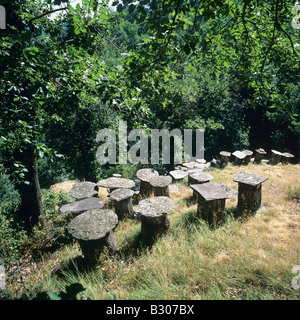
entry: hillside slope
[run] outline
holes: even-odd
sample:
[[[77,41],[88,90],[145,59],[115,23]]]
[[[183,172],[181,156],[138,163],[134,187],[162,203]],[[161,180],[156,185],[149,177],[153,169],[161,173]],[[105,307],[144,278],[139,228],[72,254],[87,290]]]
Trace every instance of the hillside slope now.
[[[250,164],[246,167],[229,166],[224,169],[208,169],[209,173],[214,177],[214,181],[221,181],[237,191],[237,185],[232,178],[235,173],[242,171],[255,173],[270,178],[262,186],[262,207],[255,215],[245,219],[235,217],[237,197],[226,201],[227,221],[216,229],[209,228],[205,221],[197,217],[197,205],[189,202],[192,191],[186,184],[172,186],[171,198],[175,201],[175,208],[169,215],[171,223],[168,233],[155,241],[151,246],[144,244],[140,237],[140,222],[135,220],[121,221],[114,232],[115,237],[120,250],[117,254],[104,253],[101,258],[102,264],[91,270],[84,266],[79,245],[75,242],[63,245],[49,257],[27,264],[28,269],[21,278],[8,281],[8,288],[12,296],[19,297],[23,291],[30,299],[40,292],[63,292],[66,286],[75,283],[80,283],[86,289],[76,297],[82,299],[180,299],[184,300],[201,299],[300,299],[300,291],[293,288],[291,282],[295,276],[292,272],[293,267],[300,264],[300,207],[299,203],[300,185],[300,165],[282,165],[272,166],[264,163],[260,165]],[[103,200],[107,200],[104,188],[98,193]]]

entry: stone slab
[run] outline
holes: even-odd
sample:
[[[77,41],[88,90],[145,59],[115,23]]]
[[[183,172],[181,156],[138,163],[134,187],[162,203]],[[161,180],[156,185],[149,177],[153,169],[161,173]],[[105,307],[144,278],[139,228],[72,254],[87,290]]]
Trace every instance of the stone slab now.
[[[173,182],[171,176],[154,176],[152,177],[151,178],[149,182],[154,187],[166,187]]]
[[[195,162],[199,164],[206,164],[206,160],[204,159],[195,159]]]
[[[294,158],[294,155],[286,152],[281,154],[283,155],[282,156],[286,157],[287,158]]]
[[[70,196],[78,200],[97,196],[98,193],[96,184],[92,182],[84,181],[86,182],[81,182],[73,185],[70,191],[69,196]]]
[[[123,189],[121,188],[129,189],[134,187],[135,186],[135,182],[132,180],[124,178],[114,177],[109,177],[111,178],[104,179],[99,181],[97,184],[100,187],[118,189]]]
[[[246,156],[247,155],[243,152],[239,151],[234,151],[236,152],[232,153],[232,155],[239,159],[241,159],[241,160],[245,158]]]
[[[200,173],[195,173],[190,175],[191,178],[198,181],[204,183],[202,182],[207,182],[213,179],[214,177],[207,173],[202,172]]]
[[[231,153],[226,151],[221,151],[219,154],[222,156],[226,157],[230,157],[231,155]]]
[[[74,218],[67,226],[68,231],[75,239],[87,241],[92,240],[96,240],[104,238],[106,234],[112,230],[116,226],[118,222],[118,218],[116,214],[111,210],[97,209],[88,210]]]
[[[255,150],[258,154],[265,155],[268,153],[262,148],[257,148],[259,149],[255,149]]]
[[[159,174],[156,170],[149,168],[144,168],[146,169],[141,169],[137,171],[136,175],[138,179],[142,181],[149,182],[151,177],[156,176],[160,175]]]
[[[280,152],[276,150],[272,150],[270,151],[276,155],[280,156],[284,155]]]
[[[187,171],[177,170],[173,170],[175,171],[170,171],[169,173],[171,177],[175,179],[175,180],[182,179],[188,176],[188,172]]]
[[[269,179],[266,177],[261,176],[251,173],[243,172],[239,172],[233,176],[233,180],[236,182],[245,184],[247,185],[256,186],[264,182]]]
[[[172,210],[174,206],[174,201],[167,197],[163,196],[158,196],[160,197],[154,197],[146,199],[140,201],[135,210],[135,213],[137,217],[144,217],[148,219],[146,220],[153,220],[153,223],[161,217],[165,217],[166,216],[168,212]]]
[[[110,199],[114,201],[121,201],[129,198],[133,196],[135,191],[130,189],[126,189],[124,188],[122,189],[117,189],[110,193]]]
[[[76,215],[88,210],[95,209],[100,209],[104,207],[104,203],[100,202],[98,198],[94,197],[92,197],[78,201],[73,202],[63,205],[60,209],[61,212],[63,213],[68,212]]]
[[[246,156],[250,156],[254,153],[250,150],[243,150],[242,152],[246,154]]]
[[[207,182],[209,183],[199,184],[192,184],[190,187],[194,190],[200,195],[207,201],[224,199],[228,199],[232,198],[238,194],[238,192],[232,189],[223,183],[221,182]]]

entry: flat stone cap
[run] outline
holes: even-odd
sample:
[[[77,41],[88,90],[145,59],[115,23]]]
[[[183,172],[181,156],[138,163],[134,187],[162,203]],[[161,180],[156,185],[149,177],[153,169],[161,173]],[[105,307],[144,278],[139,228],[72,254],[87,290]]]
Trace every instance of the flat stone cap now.
[[[232,153],[232,155],[239,159],[243,159],[247,156],[246,155],[244,152],[238,151],[234,151],[236,152]]]
[[[98,193],[96,184],[92,182],[86,182],[88,181],[84,182],[81,182],[73,185],[72,189],[70,191],[69,195],[79,200],[92,197],[97,196]]]
[[[250,150],[243,150],[242,152],[246,154],[246,156],[250,156],[254,153]]]
[[[200,173],[195,173],[190,175],[191,178],[196,180],[200,182],[208,182],[214,178],[214,177],[207,173],[202,172]]]
[[[169,173],[171,177],[172,177],[176,180],[179,179],[183,179],[184,177],[188,176],[188,172],[187,171],[177,170],[173,170],[175,171],[170,171]]]
[[[196,173],[202,173],[204,168],[200,169],[188,169],[187,172],[189,176]]]
[[[256,152],[260,154],[264,154],[264,155],[268,153],[263,149],[261,148],[257,149],[255,149]]]
[[[231,155],[231,153],[226,151],[222,151],[219,153],[221,156],[230,157]]]
[[[159,174],[156,170],[149,168],[144,168],[146,169],[141,169],[137,171],[136,175],[138,179],[142,181],[149,182],[151,177],[156,176],[160,175]]]
[[[129,189],[135,186],[135,182],[132,180],[124,178],[114,177],[109,177],[111,178],[104,179],[99,181],[97,184],[99,187],[110,188],[115,188],[119,189],[124,188]]]
[[[159,220],[160,217],[164,217],[166,216],[168,212],[172,210],[174,206],[174,201],[167,197],[163,196],[157,196],[159,197],[154,197],[145,199],[140,201],[135,210],[136,215],[139,217],[144,217],[148,220]]]
[[[289,153],[284,153],[281,155],[287,158],[294,158],[294,155]]]
[[[223,183],[221,182],[207,182],[209,183],[199,184],[192,184],[190,187],[194,190],[200,195],[207,201],[213,200],[226,199],[232,198],[238,194],[238,192],[232,189]]]
[[[271,150],[271,152],[277,155],[283,156],[281,155],[284,155],[280,152],[275,150]]]
[[[165,187],[172,183],[172,178],[169,176],[153,176],[155,177],[151,177],[149,183],[154,187]]]
[[[88,210],[74,218],[68,225],[67,230],[75,239],[80,240],[88,241],[89,240],[97,240],[102,238],[116,226],[118,222],[118,218],[116,214],[111,210],[97,209]]]
[[[111,200],[116,201],[121,201],[129,198],[133,196],[134,195],[134,191],[130,189],[126,189],[122,188],[124,189],[117,189],[112,192],[111,191],[110,198]]]
[[[193,168],[199,164],[198,162],[189,162],[187,163],[183,163],[182,166],[189,168]]]
[[[204,159],[195,159],[196,163],[201,164],[206,164],[206,160]]]
[[[90,198],[84,199],[79,201],[73,202],[63,205],[60,209],[61,212],[63,213],[68,212],[74,214],[79,214],[85,211],[93,209],[100,209],[104,207],[104,203],[100,202],[98,198],[94,197],[92,197]]]
[[[236,182],[245,184],[247,185],[256,186],[268,180],[268,178],[251,173],[243,172],[239,172],[233,176],[233,180]]]

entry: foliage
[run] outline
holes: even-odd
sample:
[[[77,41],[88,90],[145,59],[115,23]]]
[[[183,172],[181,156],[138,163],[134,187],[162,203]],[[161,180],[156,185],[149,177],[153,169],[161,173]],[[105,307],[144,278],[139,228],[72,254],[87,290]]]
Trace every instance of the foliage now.
[[[15,215],[16,210],[19,205],[20,200],[18,196],[13,196],[15,197],[11,197],[10,201],[3,201],[0,206],[0,255],[8,265],[16,261],[21,256],[20,244],[27,239],[28,236],[24,230],[23,225],[17,218]]]
[[[61,213],[59,209],[62,205],[68,202],[68,195],[62,192],[56,193],[53,191],[46,191],[43,196],[43,208],[45,213],[43,217],[40,217],[38,224],[33,227],[30,237],[22,244],[23,250],[35,253],[41,252],[46,248],[50,246],[60,237],[65,237],[65,229],[66,225],[70,219],[70,215],[67,213]]]
[[[224,124],[221,119],[213,119],[216,113],[219,118],[224,114],[224,109],[229,110],[229,117],[233,120],[226,123],[225,131],[219,131],[224,138],[219,140],[217,132],[212,133],[217,138],[211,137],[209,144],[215,147],[240,148],[255,144],[261,133],[256,127],[267,127],[265,135],[276,144],[293,136],[293,142],[285,146],[295,152],[295,123],[297,123],[299,108],[290,107],[290,99],[285,94],[285,88],[297,84],[299,72],[299,37],[296,30],[291,27],[293,1],[273,1],[262,3],[251,1],[238,2],[229,0],[215,2],[213,7],[209,1],[192,1],[170,0],[168,1],[148,1],[136,3],[127,0],[124,5],[139,15],[138,22],[152,33],[135,52],[131,52],[125,63],[127,75],[132,87],[137,87],[141,90],[140,94],[149,108],[146,113],[161,122],[161,126],[178,125],[183,115],[190,118],[195,116],[188,108],[184,108],[181,103],[176,104],[176,98],[179,102],[183,91],[176,91],[182,78],[188,76],[194,90],[194,83],[199,83],[198,93],[206,86],[204,76],[200,81],[197,72],[202,72],[214,81],[217,88],[222,91],[222,82],[229,90],[228,103],[225,108],[216,103],[212,110],[207,106],[210,123],[206,124],[207,119],[203,112],[206,107],[204,104],[196,115],[208,130],[207,134],[211,135],[211,124],[215,127]],[[285,130],[278,135],[281,129],[274,124],[274,118],[280,119],[284,116],[281,110],[285,111]],[[192,77],[188,75],[183,65],[190,61]],[[123,11],[122,3],[114,1],[118,11]],[[216,97],[208,91],[207,100],[215,101]],[[191,88],[184,87],[186,94],[191,93]],[[232,143],[224,144],[229,138]],[[166,117],[171,113],[170,122]],[[195,97],[196,91],[190,95]],[[295,101],[300,101],[298,95]],[[236,108],[230,107],[236,104]],[[273,113],[274,117],[269,116]]]
[[[86,289],[79,283],[74,283],[66,287],[65,292],[60,292],[62,293],[57,294],[51,291],[47,292],[40,292],[33,298],[29,300],[77,300],[77,294],[84,291]],[[25,294],[23,294],[20,299],[23,300],[27,300],[30,298]]]
[[[14,186],[11,182],[9,176],[10,175],[2,174],[0,176],[0,202],[3,203],[10,201],[11,201],[11,199],[17,198],[19,195]]]
[[[0,255],[4,258],[6,263],[10,264],[15,262],[17,260],[26,252],[36,253],[42,251],[56,241],[59,237],[63,238],[65,234],[65,228],[66,224],[69,220],[69,215],[60,213],[59,209],[62,204],[67,203],[68,199],[68,195],[60,192],[58,194],[52,191],[46,191],[43,196],[43,207],[45,215],[41,217],[39,222],[33,229],[30,235],[27,235],[24,229],[24,225],[15,214],[20,202],[20,197],[15,197],[6,202],[2,202],[0,208]]]
[[[300,186],[298,185],[294,185],[296,186],[289,186],[286,193],[287,193],[287,197],[288,199],[296,202],[300,202]]]

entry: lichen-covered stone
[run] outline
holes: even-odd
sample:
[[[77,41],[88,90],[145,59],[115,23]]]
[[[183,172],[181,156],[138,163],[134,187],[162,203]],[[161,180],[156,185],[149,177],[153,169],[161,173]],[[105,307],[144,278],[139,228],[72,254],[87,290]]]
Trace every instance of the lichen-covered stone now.
[[[213,178],[214,177],[207,173],[202,172],[200,173],[196,173],[189,175],[189,185],[194,184],[199,184],[203,183],[208,182],[213,179]]]
[[[132,198],[135,192],[135,191],[128,189],[117,189],[110,194],[110,198],[113,202],[116,214],[118,215],[118,219],[121,220],[125,217],[133,217],[133,213],[134,213],[133,209]]]
[[[231,155],[231,153],[226,151],[221,151],[219,154],[222,156],[226,157],[230,157]]]
[[[228,199],[232,198],[237,195],[237,191],[234,190],[224,184],[225,183],[219,182],[208,182],[208,183],[192,185],[190,187],[194,190],[206,201],[216,200],[221,199]]]
[[[236,157],[236,158],[241,160],[245,158],[246,156],[247,155],[243,152],[239,151],[235,151],[235,152],[231,154]]]
[[[139,180],[147,182],[150,182],[151,177],[159,175],[157,171],[153,169],[149,168],[144,168],[146,169],[141,169],[137,171],[136,175]]]
[[[262,194],[261,189],[262,191],[262,183],[269,179],[268,178],[251,173],[241,172],[234,175],[233,180],[239,183],[238,196],[238,201],[237,208],[244,213],[254,213],[260,208],[261,204]]]
[[[78,200],[84,199],[92,197],[96,197],[98,194],[98,188],[96,184],[95,183],[86,181],[87,182],[81,182],[74,185],[73,186],[69,194],[72,197]]]
[[[111,178],[104,179],[99,181],[97,184],[100,187],[109,188],[111,192],[112,191],[116,189],[123,189],[121,188],[129,189],[134,187],[135,186],[135,182],[132,180],[124,178],[116,177],[109,177]]]
[[[85,241],[101,239],[116,226],[118,222],[118,218],[116,214],[111,210],[97,209],[93,209],[84,212],[76,217],[69,223],[67,228],[69,233],[76,239]]]
[[[267,154],[265,150],[261,148],[257,148],[259,149],[255,149],[255,153],[256,151],[254,162],[258,164],[261,163],[262,160],[265,155]]]
[[[188,176],[188,172],[187,171],[177,170],[173,170],[175,171],[170,171],[169,173],[173,180],[174,181],[180,180],[180,181],[187,176]]]
[[[256,186],[264,182],[269,179],[266,177],[261,176],[251,173],[243,172],[239,172],[233,176],[233,180],[236,182],[245,184],[247,185]]]
[[[61,207],[60,210],[62,213],[69,212],[67,213],[72,213],[74,216],[89,210],[94,209],[100,209],[104,207],[104,203],[100,202],[96,197],[92,197],[90,198],[89,198],[66,204]]]
[[[155,197],[147,199],[141,200],[135,210],[136,217],[143,218],[148,222],[146,223],[154,224],[158,224],[163,222],[165,217],[166,217],[168,212],[172,210],[174,206],[174,201],[167,197]]]
[[[130,189],[115,189],[110,195],[110,199],[114,201],[121,201],[130,198],[134,195],[134,191]]]
[[[172,178],[169,176],[153,176],[155,177],[151,177],[149,183],[154,187],[165,187],[172,183]]]
[[[291,164],[293,157],[294,159],[294,155],[291,154],[286,152],[287,153],[282,153],[282,158],[281,156],[282,163],[288,163],[290,162]]]

